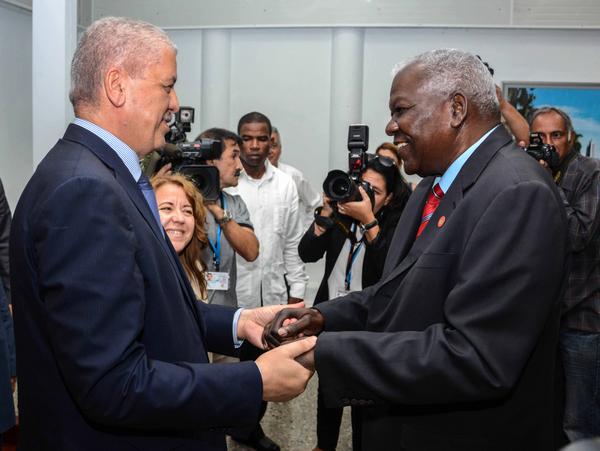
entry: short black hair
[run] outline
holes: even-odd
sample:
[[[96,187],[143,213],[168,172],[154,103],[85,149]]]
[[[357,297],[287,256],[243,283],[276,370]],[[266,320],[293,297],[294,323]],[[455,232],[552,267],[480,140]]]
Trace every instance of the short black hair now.
[[[238,134],[226,129],[213,127],[206,130],[196,137],[196,140],[199,140],[203,138],[213,139],[222,141],[227,140],[231,140],[235,142],[238,146],[242,147],[242,139]]]
[[[272,131],[272,126],[269,118],[265,115],[259,112],[254,111],[246,114],[241,117],[238,123],[237,130],[238,134],[240,134],[241,128],[244,124],[253,123],[266,123],[268,128],[268,134],[271,135]]]

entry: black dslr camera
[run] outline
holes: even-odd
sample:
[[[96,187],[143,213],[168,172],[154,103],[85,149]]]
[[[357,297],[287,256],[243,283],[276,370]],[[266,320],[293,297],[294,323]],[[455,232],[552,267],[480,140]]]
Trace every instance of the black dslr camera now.
[[[360,176],[366,169],[368,158],[367,150],[368,146],[369,130],[367,125],[350,125],[348,135],[349,169],[347,173],[341,170],[333,170],[329,172],[323,184],[323,189],[326,195],[333,201],[339,203],[358,201],[363,200],[358,188],[361,185],[369,197],[373,205],[374,203],[374,193],[372,187],[368,182],[360,181]]]
[[[556,169],[560,163],[560,157],[554,146],[548,144],[544,144],[540,133],[530,133],[530,145],[525,149],[528,154],[537,160],[544,160],[552,170]]]
[[[161,156],[156,166],[156,170],[171,162],[173,172],[178,172],[191,178],[206,201],[215,201],[219,199],[220,193],[220,180],[218,168],[206,164],[206,160],[220,159],[222,152],[222,142],[218,140],[204,139],[192,142],[186,142],[186,133],[191,132],[191,124],[194,120],[194,107],[181,107],[179,111],[174,114],[170,126],[170,131],[164,136],[167,143],[164,149],[160,151]]]

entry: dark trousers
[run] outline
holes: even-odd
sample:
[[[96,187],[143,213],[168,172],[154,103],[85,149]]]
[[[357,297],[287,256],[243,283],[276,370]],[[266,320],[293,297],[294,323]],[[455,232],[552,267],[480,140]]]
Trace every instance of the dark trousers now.
[[[246,441],[256,442],[266,435],[265,434],[260,424],[261,421],[267,409],[267,402],[263,401],[261,403],[261,407],[257,423],[252,428],[237,429],[231,430],[230,434],[232,438],[236,439],[237,438]],[[240,361],[254,361],[265,352],[246,341],[240,349]]]
[[[343,412],[343,407],[326,407],[320,384],[318,388],[317,407],[317,447],[325,451],[334,451],[337,445]],[[353,451],[361,451],[360,426],[360,408],[352,407],[351,409],[352,441]]]
[[[570,441],[574,441],[592,438],[600,436],[600,334],[574,330],[563,330],[560,336],[560,346],[565,377],[565,406],[563,424],[564,430]]]

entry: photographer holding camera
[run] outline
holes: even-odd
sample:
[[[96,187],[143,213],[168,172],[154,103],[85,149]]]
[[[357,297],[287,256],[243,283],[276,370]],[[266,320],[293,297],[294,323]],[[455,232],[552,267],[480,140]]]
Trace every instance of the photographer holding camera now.
[[[205,201],[205,206],[210,213],[207,217],[207,230],[209,241],[209,246],[205,251],[204,260],[209,263],[208,303],[237,307],[236,282],[237,278],[236,263],[237,253],[249,262],[255,261],[259,253],[259,246],[246,205],[240,196],[230,194],[222,189],[237,186],[242,167],[240,160],[240,154],[241,138],[233,132],[219,128],[212,128],[205,131],[198,136],[197,140],[208,139],[220,140],[223,144],[223,151],[219,159],[207,160],[206,164],[216,167],[219,171],[219,199],[213,202]]]
[[[315,304],[344,295],[352,291],[358,291],[378,282],[382,275],[385,258],[397,223],[411,192],[392,159],[381,156],[371,156],[359,180],[359,192],[362,199],[339,203],[333,202],[325,193],[323,206],[316,209],[314,222],[304,235],[298,248],[301,259],[305,262],[316,262],[325,255],[326,261],[324,275],[315,298]],[[334,450],[337,444],[342,416],[343,408],[326,408],[323,396],[319,388],[317,410],[317,450]],[[352,415],[353,430],[355,431],[355,409]],[[353,438],[355,449],[359,449],[356,437]],[[366,190],[372,190],[372,200]]]
[[[561,325],[560,346],[565,373],[566,393],[563,429],[571,441],[600,436],[600,405],[597,400],[600,389],[600,379],[598,375],[600,360],[600,238],[599,230],[600,216],[600,165],[597,160],[583,156],[574,149],[575,134],[570,117],[563,111],[554,107],[544,107],[533,112],[530,122],[531,133],[539,133],[544,144],[554,147],[559,157],[558,165],[554,168],[545,161],[539,161],[545,167],[549,167],[556,182],[567,213],[569,234],[571,246],[571,263],[567,287],[565,292]]]

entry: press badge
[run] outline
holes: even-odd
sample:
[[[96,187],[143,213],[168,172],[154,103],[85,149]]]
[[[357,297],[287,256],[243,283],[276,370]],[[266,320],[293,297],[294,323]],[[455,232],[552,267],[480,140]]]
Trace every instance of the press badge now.
[[[229,273],[225,272],[206,272],[207,290],[216,290],[225,291],[229,289]]]

